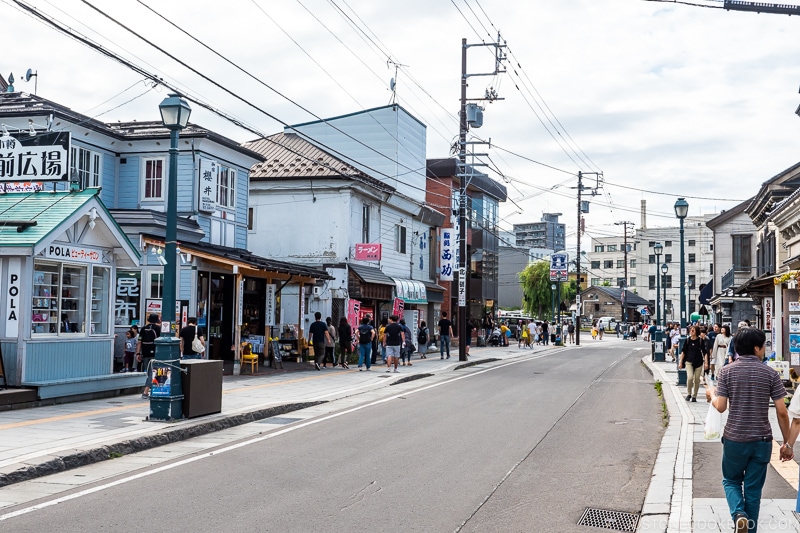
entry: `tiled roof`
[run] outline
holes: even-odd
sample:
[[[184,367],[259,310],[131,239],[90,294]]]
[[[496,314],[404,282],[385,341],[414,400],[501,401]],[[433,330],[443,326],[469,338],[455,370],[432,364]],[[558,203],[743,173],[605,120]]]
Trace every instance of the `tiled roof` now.
[[[250,180],[270,180],[318,177],[346,179],[363,182],[383,190],[392,191],[394,188],[377,179],[371,177],[295,134],[282,132],[268,137],[244,143],[245,147],[258,153],[264,158],[264,162],[256,164],[250,169]]]
[[[43,191],[28,193],[10,193],[0,194],[0,247],[34,246],[46,237],[75,212],[90,201],[99,193],[99,189],[87,189],[79,192],[47,192]]]

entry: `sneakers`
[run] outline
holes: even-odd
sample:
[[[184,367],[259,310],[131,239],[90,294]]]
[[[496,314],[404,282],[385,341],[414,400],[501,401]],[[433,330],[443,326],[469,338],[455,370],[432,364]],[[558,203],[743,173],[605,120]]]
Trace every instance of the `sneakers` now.
[[[686,401],[690,401],[692,398],[691,394],[690,394],[688,395],[687,395],[685,399]]]
[[[358,369],[359,371],[363,371],[364,369],[360,367]]]
[[[413,366],[411,362],[408,362],[408,366]]]
[[[349,365],[347,363],[343,363],[342,366],[345,369],[349,369]]]
[[[697,400],[696,397],[692,397],[691,400],[691,402],[695,402],[696,404]]]
[[[444,360],[444,356],[441,356],[440,359],[443,360]]]
[[[391,372],[391,369],[388,369],[384,372],[389,373]]]
[[[400,372],[396,369],[395,368],[393,372],[395,373],[399,373]]]
[[[748,519],[745,515],[737,514],[734,521],[735,527],[735,533],[748,533],[749,529]]]
[[[314,365],[316,370],[319,371],[321,370],[321,368],[319,364],[315,362]]]

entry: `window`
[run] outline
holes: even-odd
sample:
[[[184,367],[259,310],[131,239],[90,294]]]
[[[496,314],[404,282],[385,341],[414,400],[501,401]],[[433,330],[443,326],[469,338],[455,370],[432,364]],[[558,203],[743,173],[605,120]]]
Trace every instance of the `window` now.
[[[594,286],[599,286],[601,285],[601,281],[600,278],[592,278],[591,281],[591,285]]]
[[[600,311],[600,304],[596,303],[594,305],[594,311]]]
[[[696,275],[688,275],[688,287],[693,290],[696,286]]]
[[[648,257],[648,263],[651,264],[655,264],[656,262],[656,257],[654,254],[650,254]]]
[[[709,274],[712,275],[714,274],[713,263],[709,264]]]
[[[116,271],[116,283],[114,299],[115,304],[114,311],[114,321],[115,325],[131,325],[132,321],[139,319],[138,311],[140,307],[141,297],[141,271],[124,271],[118,268]]]
[[[672,255],[670,254],[665,254],[665,260],[664,258],[665,263],[671,263],[672,261]]]
[[[150,273],[150,298],[155,299],[162,299],[163,283],[163,273]]]
[[[624,287],[626,279],[624,277],[620,278],[618,277],[616,281],[616,286],[620,287]]]
[[[604,278],[603,283],[606,286],[611,286],[612,282],[612,278]]]
[[[629,266],[632,268],[635,268],[636,266],[636,259],[631,259],[630,262]]]
[[[219,166],[217,196],[217,206],[232,208],[235,207],[236,185],[236,170],[221,165]]]
[[[362,205],[362,230],[361,243],[370,243],[370,205]]]
[[[616,252],[617,250],[617,245],[609,244],[607,247],[606,251],[611,252]]]
[[[619,259],[621,260],[617,260],[616,265],[618,269],[623,268],[625,268],[625,260],[623,259]]]
[[[32,333],[58,334],[79,333],[85,332],[86,325],[87,267],[34,261],[34,270],[32,309]],[[107,297],[104,309],[107,316]]]
[[[143,200],[162,200],[165,196],[164,186],[165,180],[164,172],[165,158],[152,158],[148,159],[144,159],[144,177]]]
[[[732,235],[733,255],[733,265],[734,271],[741,272],[749,272],[751,269],[751,235]]]
[[[692,239],[691,239],[689,240],[688,241],[688,246],[693,247],[696,245],[696,241]]]
[[[693,263],[696,262],[696,254],[692,253],[688,254],[688,261],[689,263]]]
[[[253,207],[248,207],[247,228],[249,232],[251,232],[255,231],[254,222],[255,215]]]
[[[82,189],[101,187],[101,154],[80,147],[71,147],[71,175],[73,179],[77,180]]]
[[[591,268],[594,269],[599,269],[600,267],[600,261],[598,260],[595,260],[591,261]]]
[[[668,240],[666,240],[664,244],[665,247],[671,247],[672,245],[672,241]]]
[[[613,268],[613,260],[604,260],[603,264],[603,268],[605,269],[609,269]]]
[[[631,277],[629,286],[635,287],[636,285],[636,279],[635,277]]]
[[[93,266],[92,271],[91,301],[90,322],[90,334],[102,334],[104,335],[109,333],[109,300],[110,278],[110,268],[105,267]]]
[[[649,247],[652,248],[654,247],[655,243],[655,241],[649,241],[648,244]]]
[[[395,230],[395,251],[405,255],[406,252],[406,227],[400,225],[396,225]]]
[[[604,246],[602,245],[595,245],[594,250],[594,252],[598,253],[599,252],[604,252]]]
[[[713,243],[711,244],[710,245],[710,251],[713,251],[714,247]]]
[[[672,275],[662,275],[662,288],[668,288],[666,289],[672,288]]]
[[[656,275],[652,275],[648,277],[648,288],[651,290],[656,289]]]

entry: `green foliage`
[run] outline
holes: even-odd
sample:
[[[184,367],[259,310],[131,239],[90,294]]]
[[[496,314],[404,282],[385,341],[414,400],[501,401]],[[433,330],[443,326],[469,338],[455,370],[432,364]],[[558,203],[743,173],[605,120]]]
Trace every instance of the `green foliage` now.
[[[546,259],[528,265],[519,275],[523,290],[523,309],[528,314],[539,318],[552,317],[552,294],[550,277],[550,263]],[[576,282],[565,283],[561,282],[561,302],[571,302],[577,290]]]
[[[605,287],[611,286],[611,282],[607,280],[605,280],[604,282],[603,280],[602,286],[607,286]]]

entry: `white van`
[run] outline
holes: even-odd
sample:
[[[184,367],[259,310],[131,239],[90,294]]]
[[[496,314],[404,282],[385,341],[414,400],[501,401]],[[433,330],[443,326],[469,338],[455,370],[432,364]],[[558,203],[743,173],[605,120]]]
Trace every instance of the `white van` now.
[[[602,323],[606,332],[614,331],[616,327],[616,319],[613,317],[601,317],[598,321],[598,329]]]

